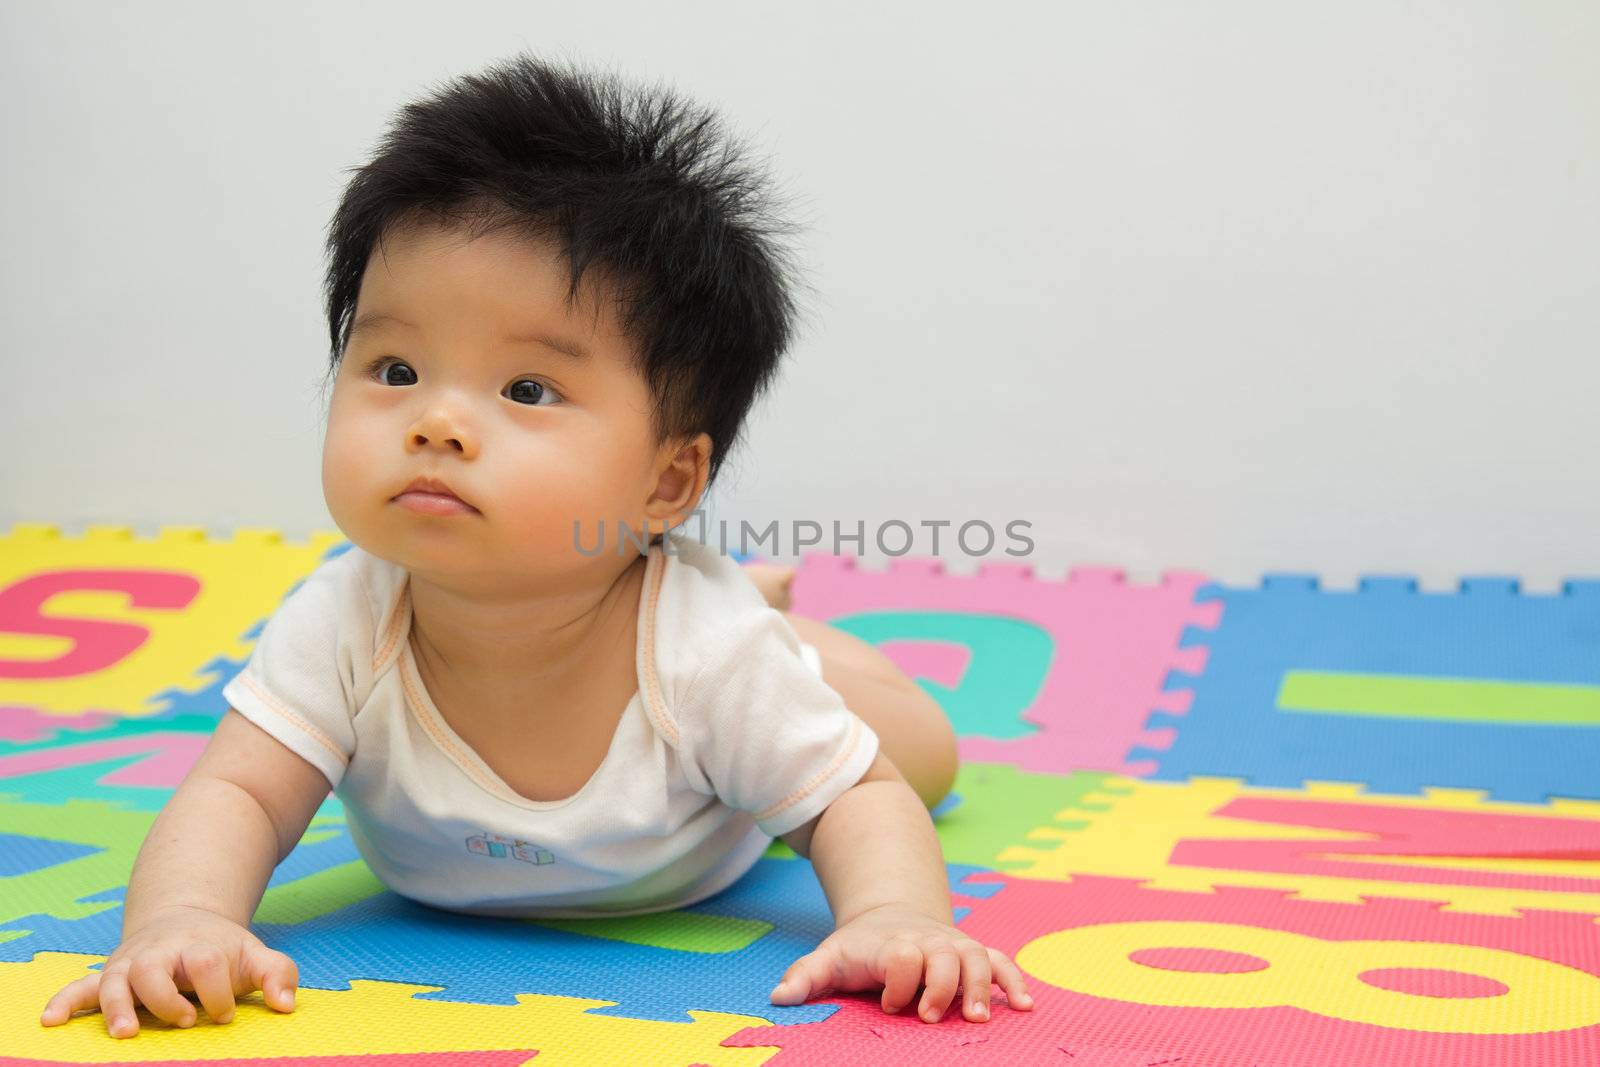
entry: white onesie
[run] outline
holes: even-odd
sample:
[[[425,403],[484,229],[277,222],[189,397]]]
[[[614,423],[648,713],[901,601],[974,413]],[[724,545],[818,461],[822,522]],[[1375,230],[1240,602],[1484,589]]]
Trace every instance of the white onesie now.
[[[564,800],[534,801],[518,795],[449,727],[422,684],[410,647],[409,572],[354,546],[321,564],[289,594],[266,624],[245,666],[221,690],[232,707],[323,772],[343,804],[353,843],[388,888],[418,902],[455,911],[498,916],[575,917],[635,915],[687,906],[723,890],[755,864],[775,838],[815,817],[863,776],[878,752],[878,737],[821,678],[817,656],[730,557],[677,531],[649,550],[636,632],[637,685],[601,765],[585,785]]]

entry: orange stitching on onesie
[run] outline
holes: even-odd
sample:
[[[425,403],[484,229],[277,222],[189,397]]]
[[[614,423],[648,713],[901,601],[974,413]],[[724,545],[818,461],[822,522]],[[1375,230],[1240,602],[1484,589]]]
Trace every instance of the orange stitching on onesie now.
[[[348,759],[338,745],[316,727],[286,707],[274,697],[259,686],[250,675],[246,674],[241,678],[248,689],[280,715],[297,726],[336,756],[342,766],[348,766]]]
[[[812,793],[822,784],[832,777],[837,770],[854,752],[858,746],[861,735],[862,720],[853,714],[848,744],[827,768],[820,772],[809,781],[778,803],[755,816],[758,821],[767,819],[796,803]]]
[[[379,667],[388,657],[399,637],[401,622],[400,603],[404,600],[409,600],[409,576],[397,594],[389,612],[390,622],[382,643],[374,656],[372,668],[375,674]]]
[[[658,600],[666,563],[664,551],[653,546],[650,562],[654,567],[645,610],[645,641],[644,650],[647,696],[652,715],[675,746],[680,743],[679,734],[676,724],[667,714],[656,668],[655,641],[655,626]]]

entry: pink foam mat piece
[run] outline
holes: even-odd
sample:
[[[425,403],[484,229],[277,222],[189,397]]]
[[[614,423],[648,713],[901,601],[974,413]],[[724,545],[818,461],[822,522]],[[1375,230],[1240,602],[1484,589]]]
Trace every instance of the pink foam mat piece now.
[[[107,785],[176,789],[203,751],[210,735],[188,732],[168,731],[112,740],[63,744],[0,757],[0,780],[96,763],[121,757],[143,754],[143,758],[107,774],[101,781]]]
[[[1210,813],[1215,818],[1282,828],[1297,826],[1364,834],[1367,839],[1340,842],[1334,850],[1325,839],[1285,836],[1256,839],[1185,838],[1173,847],[1166,862],[1176,868],[1292,873],[1314,878],[1336,878],[1600,895],[1600,874],[1589,861],[1600,856],[1600,820],[1536,811],[1513,813],[1467,809],[1434,809],[1407,804],[1384,805],[1369,799],[1358,802],[1320,800],[1294,796],[1237,796]],[[1495,869],[1494,860],[1549,860],[1548,869]],[[1428,865],[1429,858],[1458,859],[1469,856],[1483,868]]]
[[[87,731],[111,724],[115,716],[98,712],[86,712],[75,715],[53,715],[40,712],[34,708],[20,705],[0,705],[0,741],[26,743],[45,739],[63,730]]]
[[[855,557],[813,553],[803,556],[793,586],[792,612],[825,621],[864,612],[917,611],[984,614],[1027,621],[1048,632],[1054,643],[1054,657],[1043,687],[1022,717],[1036,731],[1008,740],[971,734],[958,739],[962,760],[1006,763],[1037,774],[1091,769],[1140,777],[1157,769],[1154,760],[1127,761],[1127,752],[1135,745],[1164,750],[1174,741],[1172,728],[1145,729],[1146,720],[1154,709],[1180,715],[1188,710],[1191,693],[1184,688],[1163,689],[1169,671],[1202,672],[1207,651],[1203,646],[1178,648],[1185,627],[1215,628],[1221,616],[1222,602],[1194,603],[1195,592],[1212,579],[1194,571],[1169,571],[1154,585],[1128,584],[1120,568],[1074,568],[1065,580],[1040,580],[1026,564],[982,564],[974,575],[948,573],[937,558],[894,559],[883,571],[859,567]],[[913,677],[931,677],[946,686],[965,668],[965,659],[934,665],[935,653],[907,654],[918,641],[893,641],[879,647]]]
[[[1443,911],[1441,902],[1368,896],[1359,904],[1301,900],[1287,890],[1224,886],[1211,893],[1151,889],[1129,879],[1077,875],[1069,882],[1031,880],[992,871],[969,875],[964,884],[1003,884],[991,897],[954,897],[972,911],[959,923],[964,933],[1022,963],[1033,1009],[1011,1010],[1000,986],[993,989],[990,1022],[968,1022],[954,1003],[936,1026],[925,1023],[912,1012],[887,1016],[879,1005],[880,991],[823,995],[841,1009],[823,1022],[741,1030],[722,1042],[727,1047],[780,1047],[768,1064],[865,1063],[1064,1065],[1195,1067],[1534,1067],[1593,1067],[1600,1062],[1600,1024],[1567,1028],[1511,1023],[1497,1008],[1509,996],[1523,1004],[1516,1018],[1540,1018],[1544,978],[1531,975],[1519,960],[1538,960],[1571,974],[1567,989],[1592,989],[1600,977],[1600,930],[1593,915],[1528,909],[1513,917]],[[1517,987],[1425,968],[1397,969],[1383,949],[1392,944],[1462,946],[1488,978],[1497,973]],[[1066,944],[1051,961],[1029,957],[1029,946],[1114,923],[1120,932],[1097,950]],[[1227,951],[1212,942],[1229,929],[1251,939],[1250,952]],[[1256,990],[1251,1007],[1218,1006],[1240,982]],[[1435,1028],[1403,1011],[1412,998],[1427,1003]],[[1136,986],[1116,977],[1130,966],[1149,972]]]

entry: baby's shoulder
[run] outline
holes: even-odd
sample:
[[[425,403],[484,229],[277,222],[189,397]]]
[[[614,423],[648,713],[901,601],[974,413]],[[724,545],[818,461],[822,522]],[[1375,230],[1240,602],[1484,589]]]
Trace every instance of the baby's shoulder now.
[[[323,559],[287,593],[266,624],[262,637],[314,650],[338,645],[350,655],[373,661],[386,628],[392,628],[403,619],[406,571],[348,542]]]
[[[342,621],[353,622],[363,617],[373,626],[393,612],[404,590],[407,573],[404,569],[348,542],[337,553],[324,558],[304,580],[304,584],[317,587],[320,596],[337,609]]]
[[[647,592],[651,603],[642,618],[651,629],[646,636],[646,667],[656,674],[662,696],[670,707],[681,701],[697,675],[711,665],[728,657],[737,645],[753,648],[752,640],[773,634],[774,622],[786,625],[781,613],[772,608],[738,562],[714,547],[692,539],[673,537],[672,551],[661,550],[661,566]],[[770,646],[770,640],[757,642],[762,647]]]

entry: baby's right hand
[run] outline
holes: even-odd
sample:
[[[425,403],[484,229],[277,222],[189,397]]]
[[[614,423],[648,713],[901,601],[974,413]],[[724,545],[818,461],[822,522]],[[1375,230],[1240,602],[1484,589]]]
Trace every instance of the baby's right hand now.
[[[251,931],[224,917],[200,908],[175,905],[161,910],[118,946],[99,971],[74,980],[54,995],[44,1008],[40,1022],[48,1027],[66,1022],[78,1009],[100,1007],[112,1037],[131,1037],[139,1031],[134,995],[158,1018],[180,1027],[191,1027],[198,1017],[194,1006],[179,990],[194,991],[214,1023],[227,1023],[234,1017],[235,997],[260,988],[268,1005],[283,1012],[293,1011],[298,972],[295,962],[284,953],[267,948]]]

